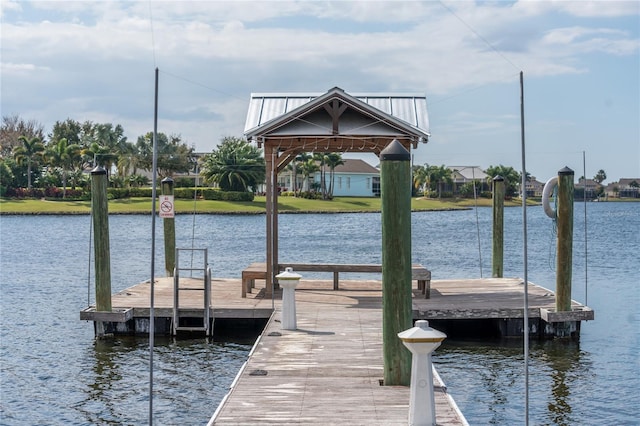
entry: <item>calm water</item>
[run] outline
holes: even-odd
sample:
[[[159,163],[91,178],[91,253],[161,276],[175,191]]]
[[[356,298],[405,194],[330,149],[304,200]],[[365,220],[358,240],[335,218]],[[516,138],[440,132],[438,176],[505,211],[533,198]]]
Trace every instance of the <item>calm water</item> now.
[[[80,310],[94,299],[88,283],[90,222],[88,216],[0,217],[0,369],[0,424],[148,424],[148,339],[118,338],[109,342],[94,342],[92,324],[78,320]],[[596,320],[583,324],[580,342],[551,341],[531,344],[530,367],[530,420],[532,424],[581,425],[639,424],[637,395],[640,390],[640,332],[638,258],[640,251],[640,203],[592,203],[588,205],[588,288],[585,284],[584,211],[581,203],[575,206],[573,299],[586,303],[596,311]],[[154,417],[157,424],[204,424],[210,418],[251,348],[248,344],[199,340],[156,339],[154,382]],[[522,342],[473,342],[448,340],[435,352],[434,363],[470,424],[524,424],[524,390]],[[413,213],[413,260],[431,268],[434,279],[488,277],[491,272],[491,209],[478,209],[480,245],[475,211]],[[286,261],[380,263],[380,214],[342,214],[334,215],[280,215],[280,258]],[[195,216],[195,236],[192,240],[193,216],[177,217],[178,247],[208,247],[215,277],[237,277],[249,262],[264,261],[264,216],[200,216]],[[111,216],[110,221],[112,258],[112,291],[118,291],[150,277],[150,217],[140,216]],[[555,238],[552,224],[539,207],[529,208],[529,280],[553,290],[555,284]],[[505,212],[505,276],[522,276],[522,209],[512,207]],[[158,220],[157,275],[163,275],[161,224]]]

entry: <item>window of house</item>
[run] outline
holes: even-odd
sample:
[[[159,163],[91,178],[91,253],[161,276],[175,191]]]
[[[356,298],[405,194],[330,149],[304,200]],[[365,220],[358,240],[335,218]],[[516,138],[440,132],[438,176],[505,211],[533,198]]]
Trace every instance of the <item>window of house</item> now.
[[[350,189],[350,177],[347,177],[346,180],[346,185],[347,189]]]
[[[338,177],[338,188],[341,189],[342,189],[342,177]]]
[[[366,178],[366,189],[370,189],[370,178]]]

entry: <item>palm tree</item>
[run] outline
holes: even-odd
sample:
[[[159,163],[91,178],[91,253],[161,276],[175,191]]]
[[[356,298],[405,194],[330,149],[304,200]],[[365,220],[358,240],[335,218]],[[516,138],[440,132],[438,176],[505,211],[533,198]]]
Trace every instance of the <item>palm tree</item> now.
[[[320,187],[323,199],[327,199],[327,191],[325,177],[326,153],[314,153],[313,156],[314,160],[318,163],[319,167],[320,175]]]
[[[266,175],[264,159],[258,149],[250,144],[246,140],[234,137],[224,137],[218,148],[205,156],[202,168],[202,174],[206,182],[214,182],[218,184],[221,190],[245,192],[249,189],[255,190],[259,184],[263,183]]]
[[[304,178],[305,185],[304,186],[308,192],[310,189],[310,176],[319,170],[320,168],[319,166],[313,158],[309,158],[300,164],[300,170]]]
[[[328,193],[331,198],[333,197],[334,179],[335,169],[336,167],[344,164],[344,161],[340,153],[330,153],[325,156],[325,162],[329,169],[330,176],[329,179],[329,188]]]
[[[485,172],[488,176],[487,177],[487,184],[491,186],[493,178],[499,175],[504,178],[505,184],[505,195],[517,195],[518,190],[518,186],[521,180],[521,173],[517,171],[512,167],[501,165],[496,166],[489,166]]]
[[[294,190],[294,194],[297,196],[300,188],[297,187],[297,176],[301,169],[303,163],[312,158],[311,154],[304,152],[299,154],[298,154],[292,162],[292,167],[294,178],[294,182],[293,186]]]
[[[427,183],[427,168],[426,164],[425,166],[413,166],[413,176],[412,176],[414,192],[419,192],[421,189],[424,197],[426,191],[424,187]]]
[[[44,150],[44,146],[38,137],[27,138],[27,137],[23,135],[18,138],[22,145],[15,147],[13,151],[14,159],[17,163],[22,165],[26,163],[27,167],[27,180],[29,190],[32,186],[31,182],[32,170],[32,165],[37,163],[42,158]]]
[[[451,170],[444,165],[438,166],[433,166],[425,165],[426,169],[426,175],[429,188],[434,190],[437,185],[438,193],[438,198],[441,198],[442,192],[442,183],[452,183]]]
[[[63,195],[65,199],[66,193],[67,171],[73,168],[74,163],[80,161],[81,155],[81,147],[76,144],[68,144],[67,138],[62,138],[48,148],[45,153],[45,157],[48,163],[53,167],[59,167],[62,173]]]

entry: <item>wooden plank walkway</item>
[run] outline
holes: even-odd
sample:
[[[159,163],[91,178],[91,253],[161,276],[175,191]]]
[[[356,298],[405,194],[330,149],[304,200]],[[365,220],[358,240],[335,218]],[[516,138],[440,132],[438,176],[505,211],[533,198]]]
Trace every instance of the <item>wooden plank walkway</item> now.
[[[328,291],[320,288],[321,283],[302,282],[300,287],[307,288],[312,284],[316,289],[296,290],[297,331],[281,330],[279,310],[274,314],[229,393],[210,421],[210,425],[292,424],[355,425],[407,425],[410,388],[402,386],[380,386],[383,375],[382,342],[382,313],[379,287],[373,290],[374,282],[360,282],[359,289]],[[441,383],[437,382],[435,387],[437,424],[442,425],[466,425],[465,420]]]
[[[332,280],[309,280],[303,278],[296,291],[297,317],[297,331],[280,331],[279,314],[281,291],[276,291],[273,298],[266,296],[264,280],[256,280],[256,289],[245,298],[241,297],[241,279],[212,279],[210,307],[212,318],[245,319],[271,319],[227,397],[216,412],[211,424],[342,424],[346,423],[374,425],[407,424],[409,391],[408,387],[380,386],[379,382],[382,378],[382,340],[381,331],[382,283],[377,280],[341,280],[340,290],[333,290]],[[516,323],[523,318],[523,281],[517,278],[433,280],[431,284],[431,298],[427,300],[414,282],[413,287],[413,304],[414,318],[434,321],[511,319]],[[554,318],[555,295],[549,290],[530,283],[528,287],[530,319],[582,321],[593,319],[595,313],[589,308],[573,301],[572,312]],[[131,324],[144,324],[144,319],[149,317],[150,283],[134,285],[112,296],[113,309],[127,310],[133,319],[121,324],[120,332],[131,332]],[[441,383],[435,382],[438,425],[467,424]],[[156,317],[172,318],[173,306],[173,279],[158,277],[154,288]],[[203,304],[202,293],[186,291],[181,297],[181,307],[192,309],[195,316],[202,315]],[[81,311],[81,319],[108,321],[99,314]],[[183,279],[180,286],[202,286],[202,280]]]

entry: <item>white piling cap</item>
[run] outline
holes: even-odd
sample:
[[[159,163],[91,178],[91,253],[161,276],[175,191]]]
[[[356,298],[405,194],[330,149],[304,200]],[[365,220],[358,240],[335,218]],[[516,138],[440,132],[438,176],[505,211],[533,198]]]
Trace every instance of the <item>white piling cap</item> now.
[[[415,324],[416,326],[397,334],[398,336],[404,343],[429,343],[442,342],[447,337],[446,334],[429,327],[428,321],[424,320],[418,320]]]
[[[302,278],[303,277],[299,274],[294,272],[292,268],[290,267],[286,267],[284,272],[280,273],[281,274],[276,275],[276,278],[280,280],[298,280]]]

